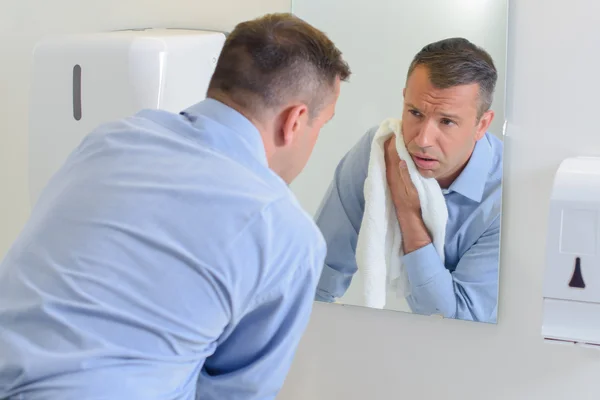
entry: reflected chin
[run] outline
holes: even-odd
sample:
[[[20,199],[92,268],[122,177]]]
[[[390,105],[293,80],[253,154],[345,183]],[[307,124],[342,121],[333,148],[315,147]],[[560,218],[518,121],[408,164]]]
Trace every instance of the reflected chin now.
[[[417,166],[416,168],[417,170],[423,177],[428,178],[435,178],[436,176],[436,175],[435,171],[428,169],[423,169]]]

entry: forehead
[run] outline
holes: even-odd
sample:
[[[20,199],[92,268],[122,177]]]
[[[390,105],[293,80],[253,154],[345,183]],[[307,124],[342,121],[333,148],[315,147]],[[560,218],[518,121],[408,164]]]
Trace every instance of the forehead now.
[[[412,72],[407,81],[406,89],[405,100],[418,107],[426,107],[476,110],[479,102],[479,85],[476,83],[467,85],[463,85],[440,89],[433,86],[429,78],[429,73],[426,67],[419,66]]]

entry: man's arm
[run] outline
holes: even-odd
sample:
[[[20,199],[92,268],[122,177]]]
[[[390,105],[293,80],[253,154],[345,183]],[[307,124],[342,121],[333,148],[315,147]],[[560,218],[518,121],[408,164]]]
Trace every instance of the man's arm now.
[[[399,159],[394,141],[390,140],[386,143],[386,174],[402,235],[404,255],[403,261],[407,270],[411,291],[408,301],[416,314],[441,314],[447,318],[492,322],[496,321],[498,282],[500,231],[500,216],[498,215],[473,246],[463,255],[452,273],[446,269],[433,245],[422,218],[418,193],[412,182],[405,162]]]
[[[496,318],[499,270],[500,228],[500,216],[498,216],[491,225],[470,249],[465,252],[452,273],[445,268],[434,246],[430,243],[405,255],[403,260],[406,267],[411,288],[410,302],[414,305],[416,313],[429,314],[442,314],[444,317],[485,322],[495,322]]]
[[[230,250],[238,269],[250,269],[253,264],[261,266],[257,284],[249,284],[242,275],[235,285],[244,287],[244,295],[237,296],[237,309],[230,325],[219,340],[214,353],[206,360],[197,383],[197,398],[205,400],[259,400],[274,399],[282,386],[291,364],[298,345],[309,320],[314,302],[316,286],[326,253],[325,244],[309,218],[297,207],[288,201],[282,201],[271,207],[271,211],[264,211],[261,225],[253,228],[253,233]],[[254,247],[254,251],[235,251],[238,246]]]
[[[352,277],[357,270],[355,255],[356,245],[364,211],[364,193],[363,189],[367,174],[371,143],[378,127],[374,127],[365,134],[342,159],[335,170],[334,178],[325,196],[317,213],[316,222],[324,237],[327,244],[327,255],[317,290],[316,301],[332,302],[344,295],[350,284]]]
[[[283,384],[290,367],[298,345],[308,323],[314,301],[314,289],[317,276],[306,273],[307,269],[303,267],[297,269],[298,273],[293,276],[293,283],[289,289],[282,292],[278,290],[263,298],[257,299],[256,303],[237,325],[230,336],[218,346],[214,354],[208,358],[201,372],[197,386],[197,398],[205,400],[260,400],[275,399]],[[311,267],[312,272],[318,270]]]

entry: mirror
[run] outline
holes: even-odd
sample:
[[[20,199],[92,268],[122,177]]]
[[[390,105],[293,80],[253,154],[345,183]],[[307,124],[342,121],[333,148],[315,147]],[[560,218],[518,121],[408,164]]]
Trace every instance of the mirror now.
[[[327,242],[328,252],[317,293],[317,301],[406,312],[487,323],[497,323],[500,237],[507,17],[508,0],[425,0],[421,1],[293,0],[293,12],[327,34],[342,51],[353,72],[348,83],[343,84],[335,116],[323,129],[308,165],[291,187],[302,205],[315,219]],[[390,158],[393,168],[385,167],[385,142],[374,141],[383,121],[392,117],[400,132],[397,153],[409,158],[406,169],[400,170],[396,161]],[[448,42],[462,49],[439,56],[440,46],[422,54],[409,76],[409,66],[425,46],[450,38],[464,38],[485,51],[493,60],[497,75],[493,97],[486,97],[491,68],[484,55],[455,40]]]

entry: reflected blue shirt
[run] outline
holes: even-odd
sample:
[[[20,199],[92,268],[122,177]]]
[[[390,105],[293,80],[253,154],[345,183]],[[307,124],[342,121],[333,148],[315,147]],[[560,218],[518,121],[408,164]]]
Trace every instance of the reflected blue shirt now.
[[[0,398],[14,396],[18,399],[123,399],[273,399],[280,389],[310,315],[325,254],[324,239],[310,216],[302,210],[286,183],[269,168],[259,132],[245,117],[221,103],[209,98],[179,115],[147,109],[127,119],[103,125],[87,136],[45,188],[25,228],[0,265]]]
[[[411,294],[407,300],[413,312],[428,315],[440,313],[443,317],[496,323],[498,290],[503,156],[503,143],[491,134],[487,134],[477,142],[471,157],[464,170],[448,189],[443,190],[449,214],[445,242],[445,263],[441,261],[432,243],[406,255],[403,260],[411,287]],[[316,300],[332,303],[345,294],[357,269],[355,257],[356,244],[364,210],[364,197],[363,188],[367,173],[371,144],[378,127],[374,127],[367,132],[342,159],[335,170],[334,178],[316,215],[316,221],[325,238],[328,250],[323,271],[318,286]]]

